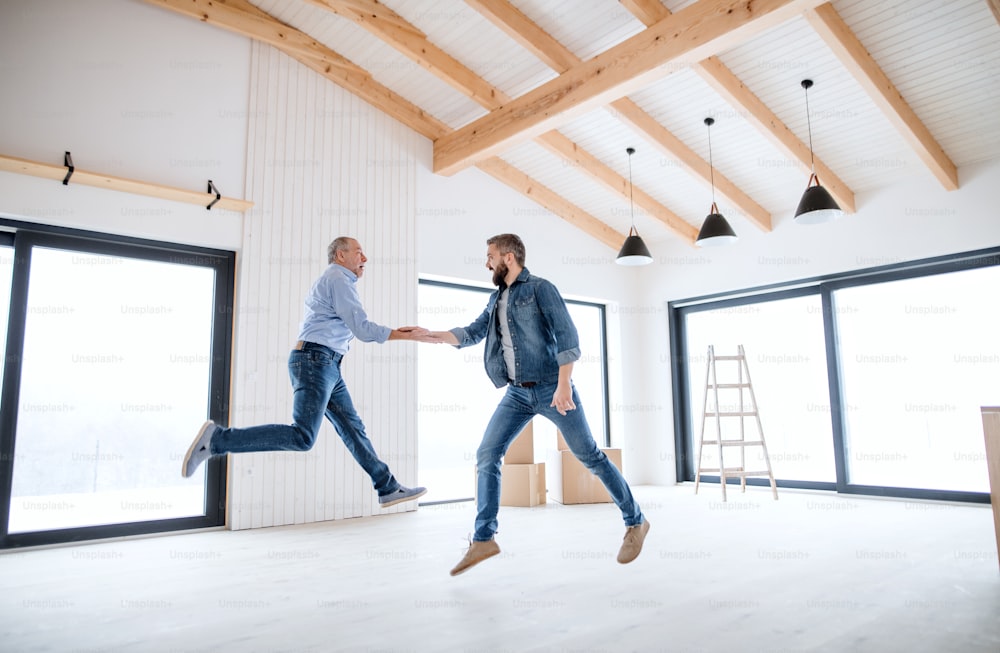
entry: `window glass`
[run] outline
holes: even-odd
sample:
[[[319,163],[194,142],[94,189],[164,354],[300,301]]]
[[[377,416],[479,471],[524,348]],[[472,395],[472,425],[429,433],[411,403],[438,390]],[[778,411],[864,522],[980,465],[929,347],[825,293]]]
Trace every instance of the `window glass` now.
[[[194,431],[208,413],[215,275],[209,268],[40,247],[32,248],[9,523],[11,533],[205,515],[205,465],[190,479],[180,478],[180,462]]]
[[[696,469],[705,405],[708,365],[708,347],[712,344],[716,356],[736,356],[740,344],[744,347],[750,379],[773,473],[777,479],[834,483],[836,479],[821,299],[818,294],[793,298],[688,312],[686,316],[687,385],[691,429],[687,434]],[[716,365],[717,383],[736,383],[739,379],[736,361],[717,361]],[[723,411],[738,411],[740,398],[738,389],[720,389],[719,403]],[[762,446],[746,446],[746,466],[756,471],[765,470]],[[721,418],[724,439],[738,437],[739,418]],[[718,468],[715,446],[706,445],[702,466]],[[739,448],[733,447],[724,453],[727,467],[739,465]],[[745,419],[746,440],[756,440],[757,428],[753,416]],[[718,428],[710,417],[705,424],[706,440],[713,440]],[[744,406],[751,406],[749,392],[744,388]],[[708,401],[710,411],[714,396]]]
[[[984,492],[989,489],[980,407],[997,404],[1000,393],[1000,343],[997,339],[1000,310],[996,290],[1000,285],[1000,267],[990,267],[841,289],[834,292],[837,319],[843,391],[846,408],[846,438],[848,481],[853,484]]]

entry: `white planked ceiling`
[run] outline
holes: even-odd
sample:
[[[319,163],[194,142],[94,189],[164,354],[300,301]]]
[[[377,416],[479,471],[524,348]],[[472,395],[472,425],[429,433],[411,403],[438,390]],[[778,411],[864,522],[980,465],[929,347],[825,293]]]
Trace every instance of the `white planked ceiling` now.
[[[1000,26],[985,0],[834,0],[831,4],[959,170],[966,165],[996,159],[1000,153]],[[796,17],[718,55],[723,64],[803,142],[808,143],[806,100],[800,81],[810,77],[815,83],[808,95],[814,152],[857,196],[913,178],[941,184],[896,127],[804,17]],[[694,70],[680,69],[628,97],[706,162],[709,158],[707,116],[716,119],[711,131],[712,155],[716,178],[722,174],[769,212],[775,225],[789,218],[806,184],[809,169],[787,155],[749,119],[746,108],[732,105]],[[253,0],[258,9],[303,32],[369,72],[375,80],[455,130],[490,113],[484,107],[351,20],[303,0]],[[416,27],[429,41],[510,98],[517,98],[559,75],[475,9],[461,0],[380,0],[382,4]],[[707,212],[713,195],[708,185],[619,119],[612,107],[587,112],[563,124],[558,131],[624,178],[629,178],[629,160],[624,148],[637,148],[630,165],[634,184],[697,229]],[[587,60],[644,30],[645,25],[617,0],[509,0],[510,4],[581,60]],[[507,149],[500,158],[623,234],[633,221],[629,200],[534,141]],[[663,223],[636,206],[634,222],[651,243],[680,237]],[[761,229],[718,191],[716,201],[738,231]],[[663,5],[675,13],[696,0],[666,1]]]

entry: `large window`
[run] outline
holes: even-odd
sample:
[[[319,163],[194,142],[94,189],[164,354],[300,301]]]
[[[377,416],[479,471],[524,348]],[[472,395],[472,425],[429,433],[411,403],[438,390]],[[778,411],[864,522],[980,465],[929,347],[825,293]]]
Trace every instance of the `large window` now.
[[[449,346],[425,346],[418,348],[418,443],[420,484],[428,486],[427,503],[472,499],[474,491],[475,454],[486,427],[505,390],[495,388],[484,371],[483,348],[481,344],[458,350]],[[574,365],[573,378],[595,438],[600,446],[608,446],[608,424],[604,307],[597,304],[567,301],[569,311],[580,337],[581,359]],[[486,306],[491,289],[422,280],[419,286],[418,302],[419,324],[435,329],[446,329],[468,325],[480,315]],[[546,442],[555,443],[555,427],[543,417],[533,420],[536,448],[536,460],[544,460]]]
[[[835,479],[834,453],[830,433],[830,415],[821,301],[816,294],[690,312],[686,317],[687,348],[690,356],[687,372],[689,414],[695,417],[693,422],[694,454],[698,454],[697,444],[705,402],[709,345],[717,356],[736,355],[741,344],[744,348],[753,391],[774,474],[782,479],[833,483]],[[735,363],[717,362],[716,369],[718,383],[736,383],[739,379]],[[738,411],[739,390],[720,390],[719,400],[723,411]],[[746,447],[747,467],[757,470],[764,469],[762,447]],[[718,467],[707,462],[716,455],[714,447],[707,447],[705,467]],[[705,439],[714,433],[715,424],[708,420]],[[733,427],[737,420],[724,420],[723,430]],[[743,389],[744,407],[749,405],[749,392]]]
[[[843,492],[988,502],[988,484],[980,406],[995,405],[1000,397],[1000,345],[995,338],[1000,309],[995,290],[1000,284],[1000,257],[992,250],[799,282],[794,289],[774,288],[741,291],[738,296],[701,298],[671,303],[671,346],[674,354],[675,422],[679,480],[693,480],[705,389],[705,354],[710,344],[720,356],[744,344],[774,473],[780,486],[827,488]],[[761,484],[768,481],[756,477],[747,482]]]
[[[995,297],[1000,284],[1000,267],[990,267],[841,289],[833,293],[838,319],[838,334],[845,413],[845,440],[848,483],[861,485],[989,492],[980,407],[996,404],[1000,396],[1000,345],[997,341],[1000,303]]]
[[[233,256],[229,253],[70,233],[43,233],[20,229],[7,234],[13,245],[4,277],[9,320],[0,422],[4,460],[2,468],[2,534],[5,547],[222,524],[222,465],[214,460],[189,479],[180,477],[180,461],[197,427],[208,416],[225,421],[231,326]]]

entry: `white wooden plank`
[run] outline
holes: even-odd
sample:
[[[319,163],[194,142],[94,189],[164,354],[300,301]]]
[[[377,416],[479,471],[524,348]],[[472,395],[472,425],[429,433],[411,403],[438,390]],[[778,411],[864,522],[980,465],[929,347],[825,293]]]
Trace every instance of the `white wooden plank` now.
[[[401,194],[414,195],[416,136],[373,108],[268,47],[255,45],[252,93],[256,106],[267,106],[251,115],[247,184],[252,196],[261,198],[261,210],[249,221],[240,263],[239,297],[259,310],[238,316],[236,368],[248,372],[237,376],[234,391],[237,402],[250,407],[241,426],[290,421],[291,397],[286,361],[301,320],[303,294],[325,265],[325,245],[339,234],[357,237],[369,253],[393,260],[415,259],[413,197],[398,201]],[[232,528],[246,528],[369,515],[378,509],[370,481],[326,422],[311,453],[235,455]],[[343,367],[345,380],[381,456],[415,447],[415,384],[410,380],[408,400],[391,381],[416,371],[385,355],[401,345],[354,342]],[[403,305],[415,313],[416,269],[391,265],[365,275],[357,286],[372,320],[395,327]],[[391,465],[399,477],[416,477],[416,464],[406,457],[409,468]],[[365,360],[365,352],[383,355],[381,359]]]

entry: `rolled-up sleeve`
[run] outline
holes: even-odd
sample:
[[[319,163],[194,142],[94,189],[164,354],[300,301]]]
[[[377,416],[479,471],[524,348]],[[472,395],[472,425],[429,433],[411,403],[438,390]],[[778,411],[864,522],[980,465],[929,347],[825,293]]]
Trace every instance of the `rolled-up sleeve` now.
[[[556,341],[557,348],[556,357],[557,364],[560,366],[575,362],[581,358],[578,333],[569,313],[564,300],[556,288],[551,282],[543,281],[536,290],[536,298],[542,315],[548,324]]]
[[[491,298],[483,312],[474,322],[465,327],[458,327],[448,330],[454,335],[458,341],[457,348],[461,348],[471,346],[480,342],[485,338],[490,321],[491,310],[493,301]]]
[[[556,356],[557,364],[560,366],[575,362],[581,358],[581,353],[580,348],[576,347],[570,349],[559,351]]]

